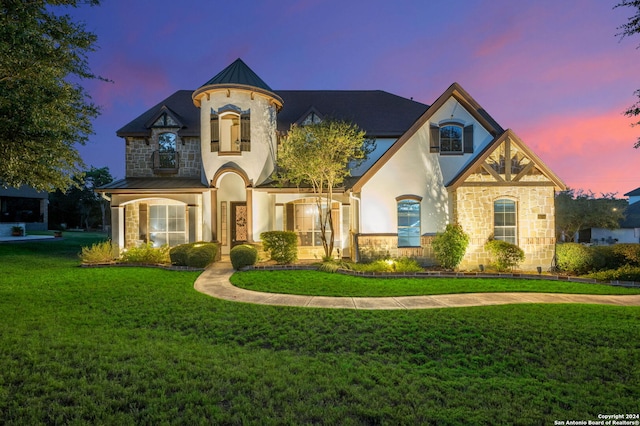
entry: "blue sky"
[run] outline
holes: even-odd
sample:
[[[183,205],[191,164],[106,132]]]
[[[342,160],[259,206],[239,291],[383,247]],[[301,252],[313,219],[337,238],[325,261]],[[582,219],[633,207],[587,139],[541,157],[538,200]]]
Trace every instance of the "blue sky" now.
[[[98,167],[108,166],[115,177],[124,177],[124,141],[115,135],[115,131],[178,89],[196,89],[240,56],[272,89],[379,89],[430,104],[454,81],[459,83],[505,128],[512,128],[570,187],[601,192],[617,192],[619,196],[640,186],[640,151],[632,148],[640,132],[622,112],[635,101],[634,91],[640,87],[638,72],[640,62],[639,39],[619,39],[616,34],[633,10],[613,7],[618,1],[600,0],[441,0],[361,0],[256,0],[252,2],[105,0],[101,6],[72,9],[68,12],[98,36],[98,50],[89,56],[92,71],[114,82],[89,81],[85,86],[103,113],[94,123],[95,134],[81,152],[86,163]]]

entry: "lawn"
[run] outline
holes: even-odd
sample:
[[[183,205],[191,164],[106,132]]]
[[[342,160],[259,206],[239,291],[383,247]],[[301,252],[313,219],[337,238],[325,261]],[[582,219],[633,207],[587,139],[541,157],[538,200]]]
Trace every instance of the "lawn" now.
[[[614,294],[640,294],[640,288],[628,288],[608,285],[549,280],[534,280],[503,278],[479,278],[471,277],[449,278],[399,278],[361,277],[307,270],[255,270],[235,273],[230,280],[233,285],[250,290],[263,292],[322,296],[371,297],[405,296],[485,292],[533,292],[595,294],[607,295]]]
[[[4,424],[383,424],[553,424],[554,420],[596,420],[598,413],[637,413],[640,396],[640,308],[590,305],[522,305],[410,311],[351,311],[261,306],[215,300],[192,289],[197,273],[138,268],[78,268],[78,244],[89,244],[92,235],[65,236],[65,241],[0,245],[0,418]]]

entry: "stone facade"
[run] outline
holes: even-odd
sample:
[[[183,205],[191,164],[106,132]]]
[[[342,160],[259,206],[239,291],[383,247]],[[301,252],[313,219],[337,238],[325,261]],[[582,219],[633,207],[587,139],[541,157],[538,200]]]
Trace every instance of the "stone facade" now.
[[[548,270],[552,265],[555,249],[555,221],[554,186],[461,186],[452,195],[454,202],[454,221],[461,225],[465,232],[471,236],[465,257],[460,265],[461,269],[471,270],[478,269],[479,265],[490,265],[489,255],[484,249],[484,245],[492,235],[494,223],[493,210],[494,201],[501,198],[506,198],[516,202],[517,220],[517,244],[525,253],[525,259],[519,268],[523,270],[535,270],[539,265],[544,270]]]
[[[141,242],[139,232],[140,225],[139,214],[139,203],[133,203],[125,206],[125,234],[126,248],[138,246]]]
[[[150,138],[127,138],[126,142],[126,173],[127,177],[156,177],[166,175],[166,172],[160,172],[154,169],[153,155],[158,149],[158,134],[166,132],[171,129],[161,129],[153,128]],[[176,151],[178,154],[179,164],[177,169],[177,173],[172,173],[171,176],[176,177],[182,177],[197,178],[201,176],[201,170],[202,166],[201,155],[200,139],[196,137],[182,137],[178,136],[176,143]]]
[[[432,266],[437,264],[431,244],[435,235],[425,235],[421,236],[421,247],[398,247],[397,241],[398,241],[397,235],[393,234],[360,234],[355,236],[357,251],[357,259],[360,261],[369,261],[387,257],[394,258],[398,258],[407,257],[416,259],[422,266]]]

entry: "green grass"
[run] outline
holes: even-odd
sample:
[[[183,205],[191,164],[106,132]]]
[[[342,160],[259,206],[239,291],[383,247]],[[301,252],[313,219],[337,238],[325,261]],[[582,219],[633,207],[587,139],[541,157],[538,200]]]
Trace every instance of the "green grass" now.
[[[230,280],[235,286],[251,290],[264,292],[323,296],[370,297],[404,296],[485,292],[538,292],[592,294],[640,294],[640,288],[628,288],[598,284],[579,283],[563,281],[532,280],[503,278],[496,279],[492,278],[371,278],[304,270],[278,270],[272,271],[254,270],[234,273]]]
[[[193,290],[196,273],[139,268],[78,268],[78,239],[65,236],[64,241],[0,245],[0,418],[3,424],[396,424],[552,424],[554,420],[595,419],[599,413],[637,413],[640,376],[640,308],[590,305],[524,305],[407,311],[363,311],[293,308],[253,305],[216,300]],[[92,236],[82,236],[84,246]]]

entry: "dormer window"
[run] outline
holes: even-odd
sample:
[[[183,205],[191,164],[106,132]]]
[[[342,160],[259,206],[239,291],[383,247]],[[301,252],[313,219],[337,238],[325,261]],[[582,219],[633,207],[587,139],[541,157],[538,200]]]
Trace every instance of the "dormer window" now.
[[[239,111],[235,108],[231,108],[211,114],[211,151],[222,153],[239,153],[245,151],[250,151],[251,145],[250,111]]]
[[[473,153],[473,125],[463,126],[462,124],[454,122],[445,122],[438,125],[431,124],[430,129],[430,152],[438,152],[442,155],[461,155],[465,153]]]
[[[175,133],[166,132],[158,135],[158,150],[153,153],[153,165],[157,172],[164,172],[173,173],[177,172],[179,163],[177,149],[177,137]]]

